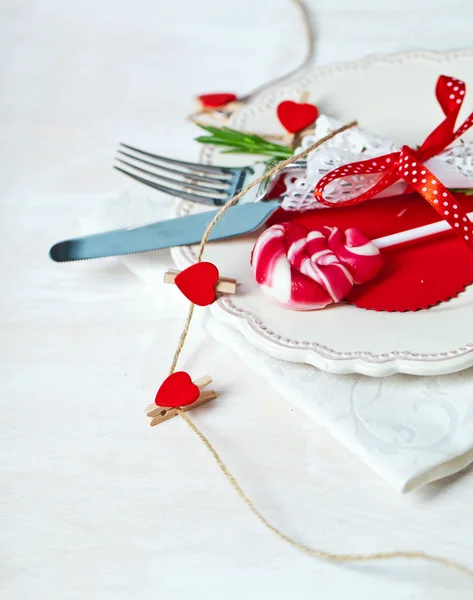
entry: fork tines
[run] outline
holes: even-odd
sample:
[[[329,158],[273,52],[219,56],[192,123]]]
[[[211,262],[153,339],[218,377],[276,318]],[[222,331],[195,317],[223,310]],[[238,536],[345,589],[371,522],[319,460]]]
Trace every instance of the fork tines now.
[[[120,165],[114,165],[115,169],[142,183],[167,194],[195,202],[206,204],[221,205],[233,195],[241,180],[244,169],[229,168],[193,163],[165,157],[140,150],[134,147],[121,143],[116,160]]]

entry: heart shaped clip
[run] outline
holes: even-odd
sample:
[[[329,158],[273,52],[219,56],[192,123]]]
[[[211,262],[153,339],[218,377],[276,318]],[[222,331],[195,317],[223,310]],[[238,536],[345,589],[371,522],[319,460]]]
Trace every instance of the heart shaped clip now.
[[[310,129],[315,122],[318,116],[318,108],[313,104],[308,103],[309,93],[304,91],[301,95],[299,102],[289,100],[281,102],[277,107],[277,115],[280,122],[284,128],[288,132],[285,137],[285,142],[294,150],[298,147],[304,134],[309,133]]]
[[[213,381],[209,376],[205,376],[197,380],[193,381],[188,373],[182,371],[174,373],[167,377],[161,385],[156,395],[155,402],[147,407],[145,413],[150,419],[149,423],[152,427],[178,415],[179,409],[186,411],[201,405],[217,397],[215,390],[202,391]]]
[[[228,294],[233,294],[236,290],[236,280],[228,278],[220,278],[218,269],[215,265],[209,262],[199,262],[180,272],[172,270],[165,273],[164,280],[165,283],[175,283],[185,297],[198,306],[206,306],[213,303],[216,299],[217,292]]]

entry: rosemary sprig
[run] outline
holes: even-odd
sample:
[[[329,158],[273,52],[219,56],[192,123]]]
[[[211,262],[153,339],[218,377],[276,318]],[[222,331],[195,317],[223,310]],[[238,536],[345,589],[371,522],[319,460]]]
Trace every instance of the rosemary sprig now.
[[[224,153],[242,153],[257,154],[269,156],[275,159],[286,159],[293,155],[293,150],[287,146],[282,145],[271,142],[255,134],[243,133],[227,127],[220,128],[199,124],[197,125],[211,135],[205,135],[194,138],[201,143],[225,147],[228,149],[221,151]]]

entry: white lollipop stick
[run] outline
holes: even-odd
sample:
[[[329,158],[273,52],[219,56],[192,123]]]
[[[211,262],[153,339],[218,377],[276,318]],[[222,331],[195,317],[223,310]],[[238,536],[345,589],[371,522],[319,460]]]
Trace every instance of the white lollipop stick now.
[[[380,249],[390,247],[407,242],[432,236],[439,233],[448,231],[453,229],[447,221],[440,221],[434,223],[389,235],[373,240],[371,241]],[[473,222],[473,212],[467,213],[467,216]]]

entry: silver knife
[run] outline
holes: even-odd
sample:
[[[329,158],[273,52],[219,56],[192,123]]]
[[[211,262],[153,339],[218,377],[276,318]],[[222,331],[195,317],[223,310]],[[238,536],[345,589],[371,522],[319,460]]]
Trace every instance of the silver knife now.
[[[50,250],[50,257],[57,262],[72,261],[143,252],[177,246],[194,244],[199,243],[208,225],[218,211],[214,210],[206,212],[158,222],[142,226],[121,229],[85,236],[56,243]],[[218,240],[249,233],[259,228],[280,206],[280,199],[260,202],[238,204],[227,210],[220,220],[215,225],[208,240]]]

